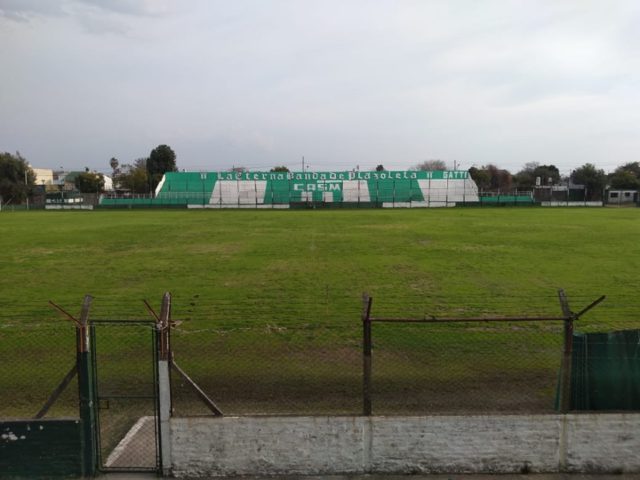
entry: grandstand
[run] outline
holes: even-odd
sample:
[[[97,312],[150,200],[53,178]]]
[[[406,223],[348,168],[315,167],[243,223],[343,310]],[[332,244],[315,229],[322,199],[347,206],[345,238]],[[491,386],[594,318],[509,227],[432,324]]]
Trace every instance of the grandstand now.
[[[477,203],[479,199],[477,186],[467,171],[351,171],[329,172],[167,172],[159,184],[153,197],[139,198],[103,198],[101,204],[105,206],[127,205],[132,206],[181,206],[189,208],[275,208],[318,207],[354,207],[410,208],[455,206],[460,203]]]

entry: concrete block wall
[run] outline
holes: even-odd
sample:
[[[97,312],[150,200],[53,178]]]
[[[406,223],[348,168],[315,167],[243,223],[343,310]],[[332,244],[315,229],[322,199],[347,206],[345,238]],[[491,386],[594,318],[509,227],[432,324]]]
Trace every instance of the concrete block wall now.
[[[175,476],[203,476],[390,473],[508,473],[531,472],[640,472],[640,414],[583,414],[579,415],[500,415],[478,416],[376,417],[268,417],[178,418],[171,419],[171,443],[172,471]]]
[[[372,419],[372,454],[371,471],[383,473],[513,473],[531,471],[549,472],[558,470],[560,426],[557,416],[444,416]]]
[[[615,473],[640,472],[640,414],[587,414],[585,415],[567,415],[565,422],[566,445],[565,470],[571,472],[600,473]]]
[[[361,419],[357,417],[245,417],[192,418],[171,419],[171,441],[172,471],[175,476],[223,476],[265,474],[304,474],[332,472],[363,472],[362,461],[364,454]]]

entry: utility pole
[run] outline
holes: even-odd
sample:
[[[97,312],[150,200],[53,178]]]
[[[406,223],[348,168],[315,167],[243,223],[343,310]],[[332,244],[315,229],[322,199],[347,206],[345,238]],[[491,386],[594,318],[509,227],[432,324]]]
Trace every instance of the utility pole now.
[[[302,171],[304,174],[305,170],[305,163],[304,156],[302,156]]]
[[[24,174],[24,179],[27,196],[26,198],[27,210],[29,210],[29,197],[28,186],[27,171],[25,167]]]

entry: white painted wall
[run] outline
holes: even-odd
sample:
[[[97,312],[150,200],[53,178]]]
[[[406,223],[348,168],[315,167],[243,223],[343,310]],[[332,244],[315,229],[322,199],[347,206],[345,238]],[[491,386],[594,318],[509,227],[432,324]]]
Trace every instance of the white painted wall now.
[[[263,204],[266,190],[267,181],[246,181],[217,181],[214,186],[209,202],[210,204],[228,206],[254,206]]]
[[[455,206],[456,203],[479,202],[478,190],[476,184],[470,177],[466,179],[421,179],[417,180],[423,195],[426,205],[431,207],[442,206]]]
[[[343,202],[371,202],[370,194],[368,186],[368,182],[365,180],[346,180],[342,182],[343,196]]]
[[[581,414],[577,415],[510,415],[399,417],[207,417],[173,418],[171,423],[172,474],[181,477],[250,475],[396,473],[507,473],[530,472],[640,472],[640,414]]]

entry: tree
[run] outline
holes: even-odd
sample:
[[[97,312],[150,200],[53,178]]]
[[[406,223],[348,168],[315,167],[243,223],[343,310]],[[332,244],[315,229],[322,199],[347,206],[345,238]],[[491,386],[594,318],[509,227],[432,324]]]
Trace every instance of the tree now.
[[[271,169],[270,172],[288,172],[290,171],[288,167],[284,166],[276,166]]]
[[[147,165],[147,158],[140,158],[135,161],[133,165],[129,164],[122,165],[120,173],[114,179],[115,183],[119,189],[126,190],[132,193],[140,194],[149,193],[149,183],[146,165]]]
[[[613,173],[609,175],[609,183],[611,188],[621,190],[640,190],[640,162],[631,162],[633,163],[628,163],[617,168]]]
[[[447,170],[446,164],[443,160],[435,159],[430,159],[432,160],[427,160],[416,165],[411,169],[422,171],[428,171]]]
[[[78,190],[82,193],[99,193],[103,191],[105,182],[104,180],[104,176],[101,174],[93,172],[84,172],[76,176],[75,181],[75,185]]]
[[[602,199],[602,193],[606,184],[606,177],[605,172],[601,169],[597,169],[592,163],[587,163],[572,172],[570,177],[572,182],[579,185],[584,185],[585,189],[585,200],[598,200]]]
[[[112,157],[109,163],[112,170],[112,178],[116,179],[115,178],[120,172],[118,159],[114,157]]]
[[[494,165],[488,165],[487,169],[488,169],[490,175],[491,181],[491,189],[495,191],[502,192],[511,190],[512,186],[512,176],[510,172],[504,169],[500,169]]]
[[[555,165],[541,165],[536,162],[532,162],[525,164],[524,168],[515,175],[514,179],[516,186],[520,189],[532,189],[538,185],[537,178],[540,178],[540,185],[551,185],[559,183],[560,179],[560,173],[558,169]]]
[[[468,170],[471,177],[475,182],[479,189],[483,191],[506,192],[512,189],[512,176],[510,172],[504,169],[503,170],[492,164],[480,167],[481,168],[472,167]]]
[[[176,155],[172,149],[167,145],[162,144],[152,150],[146,164],[147,175],[150,182],[151,191],[154,191],[165,172],[173,172],[177,171],[176,160]]]
[[[15,155],[6,152],[0,154],[0,195],[3,203],[14,203],[16,204],[24,202],[28,197],[35,183],[36,178],[35,174],[24,158],[17,151]]]
[[[377,166],[375,170],[379,172],[381,171],[385,171],[385,169],[383,165],[381,164]]]
[[[484,166],[480,168],[473,166],[469,169],[469,174],[476,184],[480,190],[489,190],[491,185],[491,180],[489,172]]]

